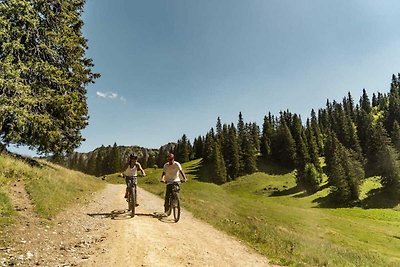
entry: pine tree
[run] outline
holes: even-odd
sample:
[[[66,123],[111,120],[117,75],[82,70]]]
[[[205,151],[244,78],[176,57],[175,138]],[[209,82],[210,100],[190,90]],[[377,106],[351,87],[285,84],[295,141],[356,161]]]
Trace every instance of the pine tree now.
[[[306,131],[306,137],[308,145],[308,151],[310,159],[310,163],[312,163],[318,172],[322,173],[322,169],[319,158],[319,155],[317,143],[314,136],[313,131],[310,127],[307,127],[305,131]]]
[[[260,151],[260,131],[259,126],[255,123],[251,123],[250,126],[250,134],[256,153],[259,153]]]
[[[272,141],[272,157],[283,165],[289,168],[293,168],[295,166],[296,152],[296,147],[295,142],[285,120],[281,116],[280,122],[273,136]]]
[[[243,174],[249,174],[257,171],[257,151],[253,141],[251,130],[251,126],[252,125],[248,124],[245,130],[244,137],[245,137],[242,144],[242,164],[243,168],[242,170]]]
[[[395,193],[400,193],[400,167],[398,161],[398,155],[394,148],[391,145],[390,140],[388,136],[386,131],[381,123],[377,123],[373,129],[369,147],[369,153],[368,162],[371,169],[373,168],[374,174],[381,176],[381,181],[383,188],[387,191]]]
[[[120,171],[122,167],[121,157],[119,149],[116,142],[114,142],[113,147],[112,147],[110,152],[109,153],[109,158],[110,162],[109,173],[115,173]]]
[[[194,158],[201,158],[203,157],[204,143],[204,138],[201,136],[197,137],[199,138],[195,138],[193,142]]]
[[[218,184],[222,184],[226,182],[227,180],[227,176],[226,169],[223,157],[221,151],[219,143],[214,141],[213,144],[212,154],[211,158],[212,166],[212,179],[214,183]]]
[[[271,156],[272,153],[271,148],[271,138],[273,134],[273,127],[272,123],[268,117],[266,116],[264,116],[264,120],[263,125],[261,138],[260,143],[260,151],[262,156],[267,159]]]
[[[85,0],[67,1],[47,1],[9,0],[0,2],[0,38],[1,42],[0,51],[0,139],[2,143],[7,144],[26,145],[41,154],[52,153],[56,154],[69,153],[79,146],[84,139],[80,132],[88,125],[88,112],[85,86],[95,80],[99,75],[91,72],[92,60],[85,57],[87,42],[81,32],[83,24],[81,18]]]
[[[364,177],[364,173],[361,162],[359,162],[354,154],[340,143],[335,134],[331,132],[327,139],[326,148],[326,155],[327,172],[329,183],[331,186],[331,197],[335,202],[348,204],[359,199],[359,186],[360,182]]]
[[[400,152],[400,127],[397,121],[397,119],[394,123],[393,128],[391,135],[391,139],[393,146],[399,154]]]
[[[372,109],[371,104],[369,98],[365,89],[363,89],[363,93],[361,98],[360,99],[360,108],[364,110],[366,113],[370,113]]]
[[[226,151],[224,154],[226,157],[225,159],[227,163],[226,165],[227,171],[228,180],[234,180],[239,175],[240,165],[239,149],[236,129],[233,123],[228,128],[228,135],[227,142],[225,147]]]
[[[318,119],[315,113],[314,109],[312,109],[311,113],[311,117],[310,126],[312,130],[312,135],[314,136],[316,144],[317,144],[318,152],[318,153],[323,151],[323,139],[322,132],[319,125]]]
[[[177,145],[175,154],[176,159],[180,161],[178,162],[184,163],[189,161],[190,159],[191,144],[190,143],[186,135],[187,134],[183,134],[182,138],[177,141]]]

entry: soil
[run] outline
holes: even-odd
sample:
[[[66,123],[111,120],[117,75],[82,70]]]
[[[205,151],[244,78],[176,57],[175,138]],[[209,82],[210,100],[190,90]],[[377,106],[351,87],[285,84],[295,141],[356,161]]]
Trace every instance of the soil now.
[[[270,266],[267,258],[259,254],[238,240],[219,231],[207,224],[194,218],[188,211],[182,209],[181,217],[178,223],[174,222],[172,217],[162,217],[163,203],[162,199],[148,192],[138,188],[138,202],[140,206],[136,208],[137,215],[132,218],[127,210],[127,204],[124,198],[125,186],[108,184],[105,189],[92,195],[82,204],[77,204],[65,210],[49,222],[41,219],[36,216],[22,181],[17,181],[11,189],[12,202],[20,216],[16,224],[1,233],[2,237],[9,241],[7,246],[0,248],[0,266],[154,266]]]

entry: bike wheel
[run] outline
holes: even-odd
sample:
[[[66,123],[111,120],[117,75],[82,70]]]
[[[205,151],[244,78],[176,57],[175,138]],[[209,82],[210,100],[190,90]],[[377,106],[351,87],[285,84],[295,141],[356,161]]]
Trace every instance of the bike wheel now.
[[[134,217],[135,216],[136,202],[136,195],[134,190],[131,191],[133,191],[132,194],[132,203],[131,207],[132,205],[131,212],[131,217]]]
[[[134,192],[131,187],[129,190],[128,203],[128,207],[131,212],[131,217],[134,217],[135,215],[135,196]]]
[[[171,215],[172,207],[172,201],[170,198],[169,203],[168,210],[166,211],[166,215],[169,216]]]
[[[180,201],[178,196],[176,195],[173,199],[171,205],[173,210],[174,220],[176,222],[178,222],[180,218]]]

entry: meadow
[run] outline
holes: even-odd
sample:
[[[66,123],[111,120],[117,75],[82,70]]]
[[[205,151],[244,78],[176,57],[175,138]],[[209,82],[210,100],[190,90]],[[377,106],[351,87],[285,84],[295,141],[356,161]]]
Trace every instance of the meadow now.
[[[400,266],[400,206],[384,196],[374,193],[379,192],[380,184],[376,177],[366,178],[361,187],[361,200],[352,207],[336,207],[329,203],[329,187],[325,184],[321,185],[321,190],[309,196],[296,187],[294,173],[283,170],[276,166],[268,166],[264,171],[241,177],[234,181],[220,186],[210,183],[200,182],[198,176],[202,174],[200,159],[182,165],[189,177],[189,182],[181,185],[182,206],[191,212],[198,218],[207,222],[219,229],[242,240],[255,249],[269,258],[274,263],[282,265],[297,266]],[[147,176],[139,178],[139,186],[161,197],[164,193],[164,185],[159,182],[162,169],[146,169]],[[111,176],[110,180],[122,182]]]
[[[204,174],[200,160],[195,160],[182,165],[189,178],[189,182],[182,184],[181,189],[182,206],[200,219],[209,223],[218,229],[236,237],[270,259],[272,263],[288,266],[400,266],[400,209],[399,204],[382,194],[378,177],[371,177],[364,180],[361,186],[361,199],[351,207],[336,207],[329,202],[329,188],[325,182],[317,193],[308,195],[296,187],[294,173],[274,165],[259,166],[260,171],[237,179],[223,185],[217,185],[200,181],[200,177]],[[101,179],[66,169],[43,160],[22,160],[14,157],[1,155],[0,162],[0,229],[13,223],[18,217],[8,196],[8,189],[17,180],[22,180],[39,216],[47,223],[51,223],[51,218],[72,203],[90,201],[90,194],[103,188],[106,184]],[[146,169],[147,177],[139,177],[139,186],[163,198],[165,185],[159,182],[162,169],[156,168]],[[123,184],[124,180],[116,174],[107,175],[106,182]]]

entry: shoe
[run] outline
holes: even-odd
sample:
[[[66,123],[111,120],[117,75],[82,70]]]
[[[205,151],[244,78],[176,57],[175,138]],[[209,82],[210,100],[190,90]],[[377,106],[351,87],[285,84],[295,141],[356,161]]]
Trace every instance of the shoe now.
[[[128,197],[128,193],[126,191],[124,198],[127,198]]]
[[[134,205],[139,206],[139,204],[137,203]]]

